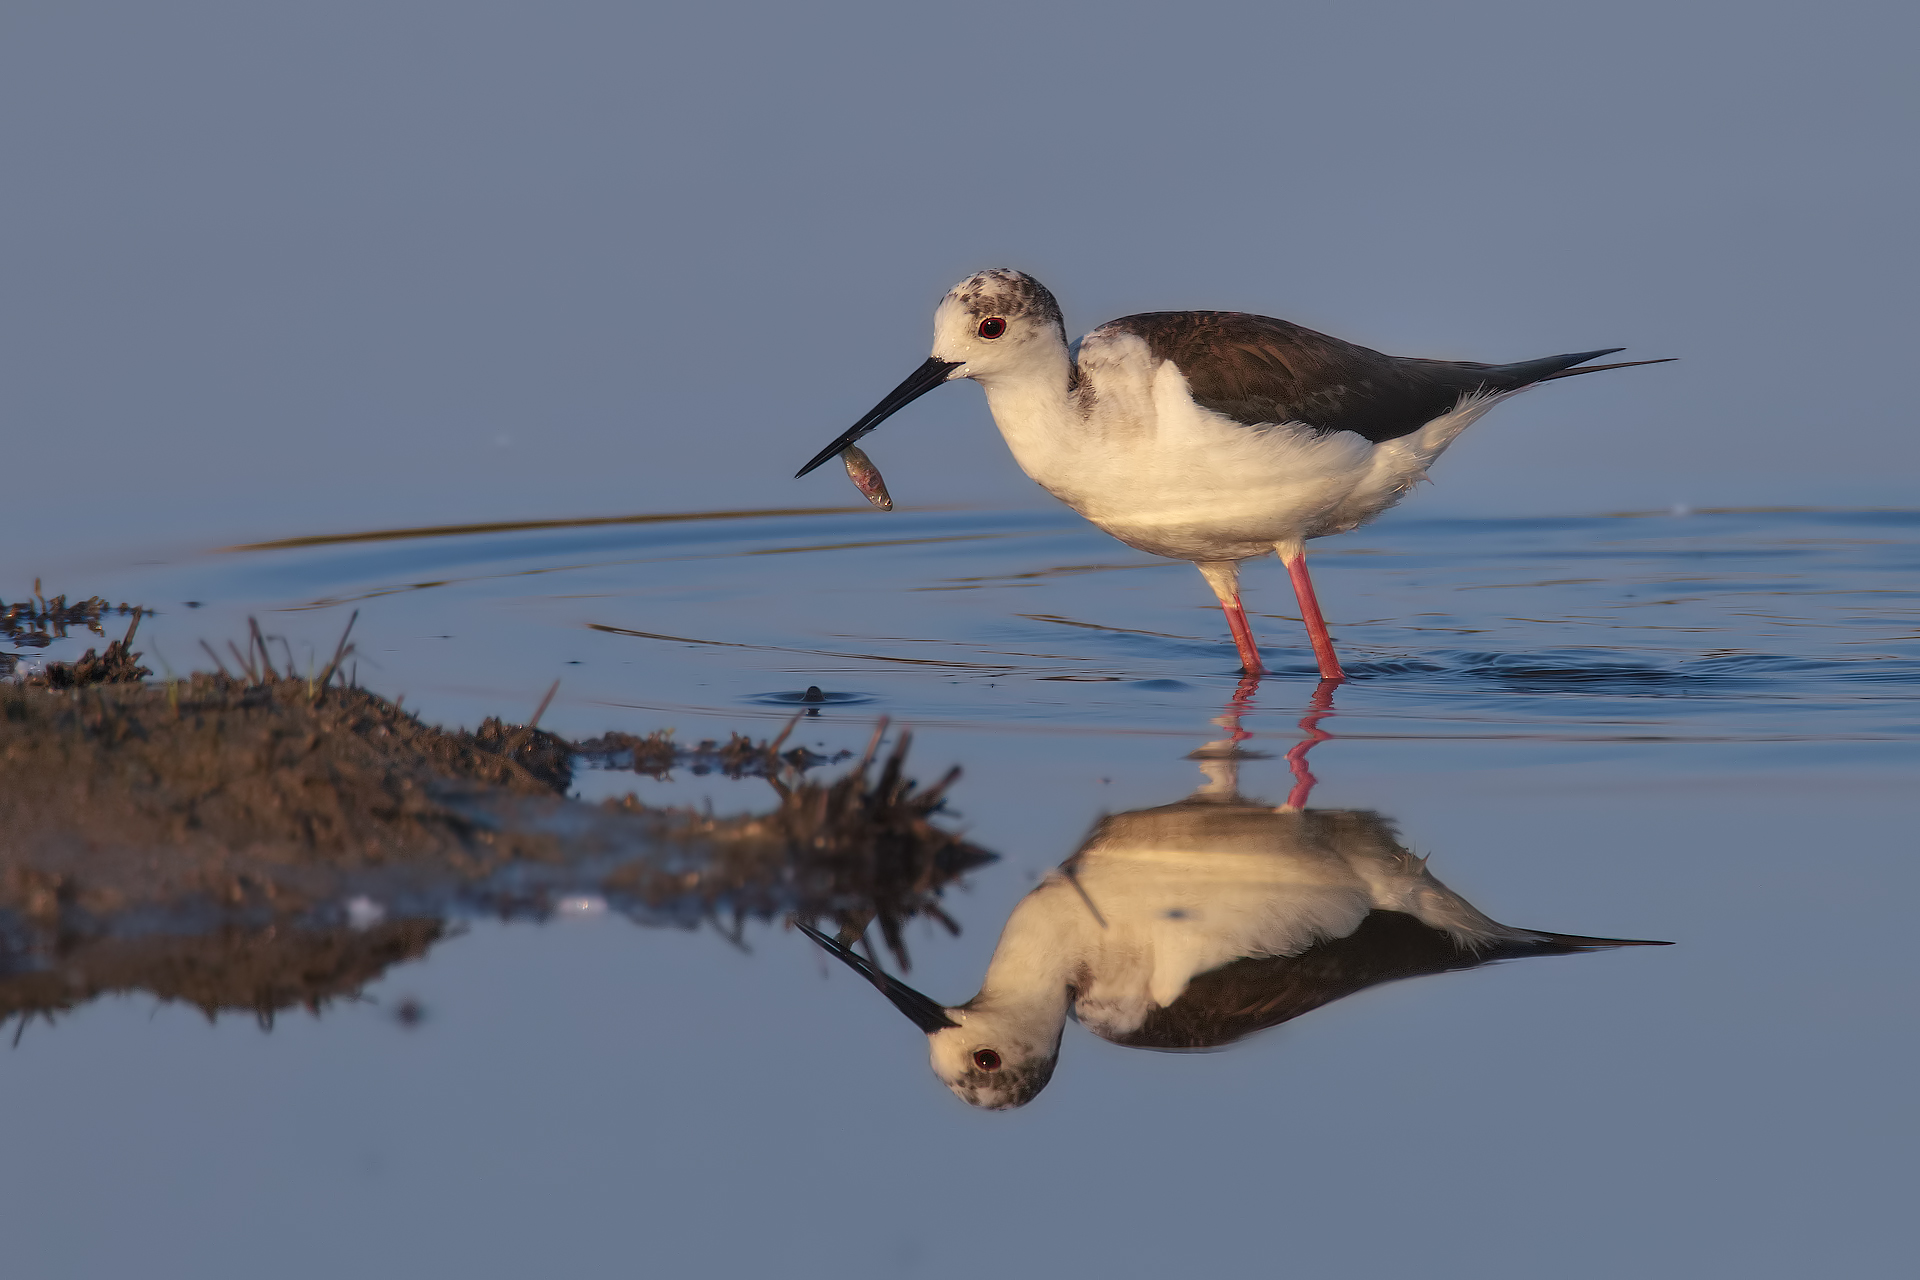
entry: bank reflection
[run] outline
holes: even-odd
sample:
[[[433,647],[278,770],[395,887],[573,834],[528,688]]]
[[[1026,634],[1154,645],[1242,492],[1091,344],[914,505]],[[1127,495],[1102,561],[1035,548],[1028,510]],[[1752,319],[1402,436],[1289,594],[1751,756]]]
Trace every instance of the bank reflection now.
[[[1104,1039],[1128,1047],[1175,1051],[1218,1049],[1373,985],[1512,959],[1665,943],[1573,935],[1509,926],[1492,920],[1439,880],[1397,837],[1391,819],[1375,811],[1307,808],[1314,783],[1307,752],[1331,736],[1320,723],[1333,713],[1331,684],[1323,684],[1299,727],[1303,738],[1286,756],[1294,779],[1287,802],[1276,805],[1241,794],[1238,777],[1248,735],[1239,724],[1253,690],[1247,687],[1217,722],[1226,734],[1194,753],[1204,780],[1195,793],[1175,803],[1102,818],[1078,850],[1017,905],[1002,932],[976,997],[944,1008],[831,937],[807,928],[813,940],[868,979],[929,1036],[932,1069],[957,1095],[976,1106],[999,1109],[1029,1103],[1052,1079],[1069,1016]]]
[[[559,794],[517,794],[449,781],[434,797],[450,820],[438,827],[420,821],[418,809],[368,810],[363,826],[383,839],[376,857],[349,839],[308,839],[296,812],[270,830],[278,809],[227,843],[178,826],[110,775],[95,794],[95,808],[119,819],[114,827],[47,804],[26,814],[36,839],[19,840],[0,820],[0,1026],[12,1039],[103,997],[137,994],[196,1007],[208,1017],[248,1013],[268,1028],[282,1012],[360,1001],[366,986],[482,920],[534,921],[609,914],[644,927],[713,930],[740,946],[750,925],[826,917],[877,936],[896,964],[906,966],[905,926],[920,917],[959,931],[939,905],[942,893],[995,858],[945,825],[944,798],[959,770],[923,788],[906,771],[911,735],[902,732],[882,755],[883,719],[864,758],[832,778],[819,777],[829,762],[778,756],[762,743],[731,763],[704,748],[646,761],[595,739],[560,774],[562,789],[585,766],[662,775],[671,767],[735,778],[752,810],[722,818],[705,809],[651,808],[631,796],[594,805]]]

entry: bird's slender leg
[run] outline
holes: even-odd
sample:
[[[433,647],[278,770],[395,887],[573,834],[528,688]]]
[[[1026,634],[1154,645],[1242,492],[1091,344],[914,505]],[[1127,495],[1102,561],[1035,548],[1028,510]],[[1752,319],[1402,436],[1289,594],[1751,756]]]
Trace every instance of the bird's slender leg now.
[[[1322,615],[1304,557],[1304,548],[1298,544],[1278,543],[1276,548],[1289,573],[1322,679],[1338,681],[1346,679],[1338,661]]]
[[[1265,672],[1238,594],[1238,563],[1233,561],[1198,562],[1196,566],[1204,576],[1220,602],[1242,662],[1243,675],[1257,678]]]

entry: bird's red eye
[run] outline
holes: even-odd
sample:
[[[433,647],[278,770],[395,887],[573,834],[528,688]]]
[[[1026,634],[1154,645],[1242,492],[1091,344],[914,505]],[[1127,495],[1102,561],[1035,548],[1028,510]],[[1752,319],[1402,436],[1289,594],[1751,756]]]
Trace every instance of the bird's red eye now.
[[[978,330],[980,337],[987,339],[996,339],[1004,334],[1006,330],[1006,321],[999,317],[991,317],[981,321]]]
[[[973,1062],[980,1070],[989,1072],[996,1071],[1001,1068],[1001,1058],[998,1053],[990,1049],[981,1049],[975,1051],[972,1055]]]

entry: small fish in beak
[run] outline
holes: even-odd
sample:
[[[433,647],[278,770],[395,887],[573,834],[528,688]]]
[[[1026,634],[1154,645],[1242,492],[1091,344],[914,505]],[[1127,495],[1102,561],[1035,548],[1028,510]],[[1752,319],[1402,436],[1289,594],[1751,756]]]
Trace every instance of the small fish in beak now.
[[[841,454],[848,476],[855,486],[872,505],[884,511],[892,511],[893,503],[881,474],[870,458],[858,446],[848,445]]]
[[[930,357],[855,424],[812,458],[796,474],[796,478],[804,476],[866,435],[886,419],[908,404],[947,381],[954,371],[963,367],[963,363]]]

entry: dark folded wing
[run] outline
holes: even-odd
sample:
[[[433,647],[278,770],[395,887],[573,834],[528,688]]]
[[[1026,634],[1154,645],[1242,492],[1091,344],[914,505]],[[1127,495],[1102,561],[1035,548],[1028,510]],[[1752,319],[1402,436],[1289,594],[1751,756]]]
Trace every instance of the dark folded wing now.
[[[1107,1037],[1124,1046],[1172,1051],[1195,1051],[1222,1047],[1376,984],[1476,967],[1493,961],[1661,943],[1540,933],[1471,950],[1406,913],[1375,910],[1347,937],[1322,941],[1295,956],[1244,958],[1195,977],[1174,1004],[1153,1010],[1135,1032]]]
[[[1493,365],[1394,357],[1278,319],[1243,312],[1150,312],[1121,318],[1102,328],[1139,336],[1157,359],[1171,361],[1184,374],[1197,404],[1243,424],[1299,422],[1324,431],[1350,430],[1375,443],[1405,436],[1452,410],[1467,393],[1518,389],[1606,352],[1588,352],[1505,365]]]

